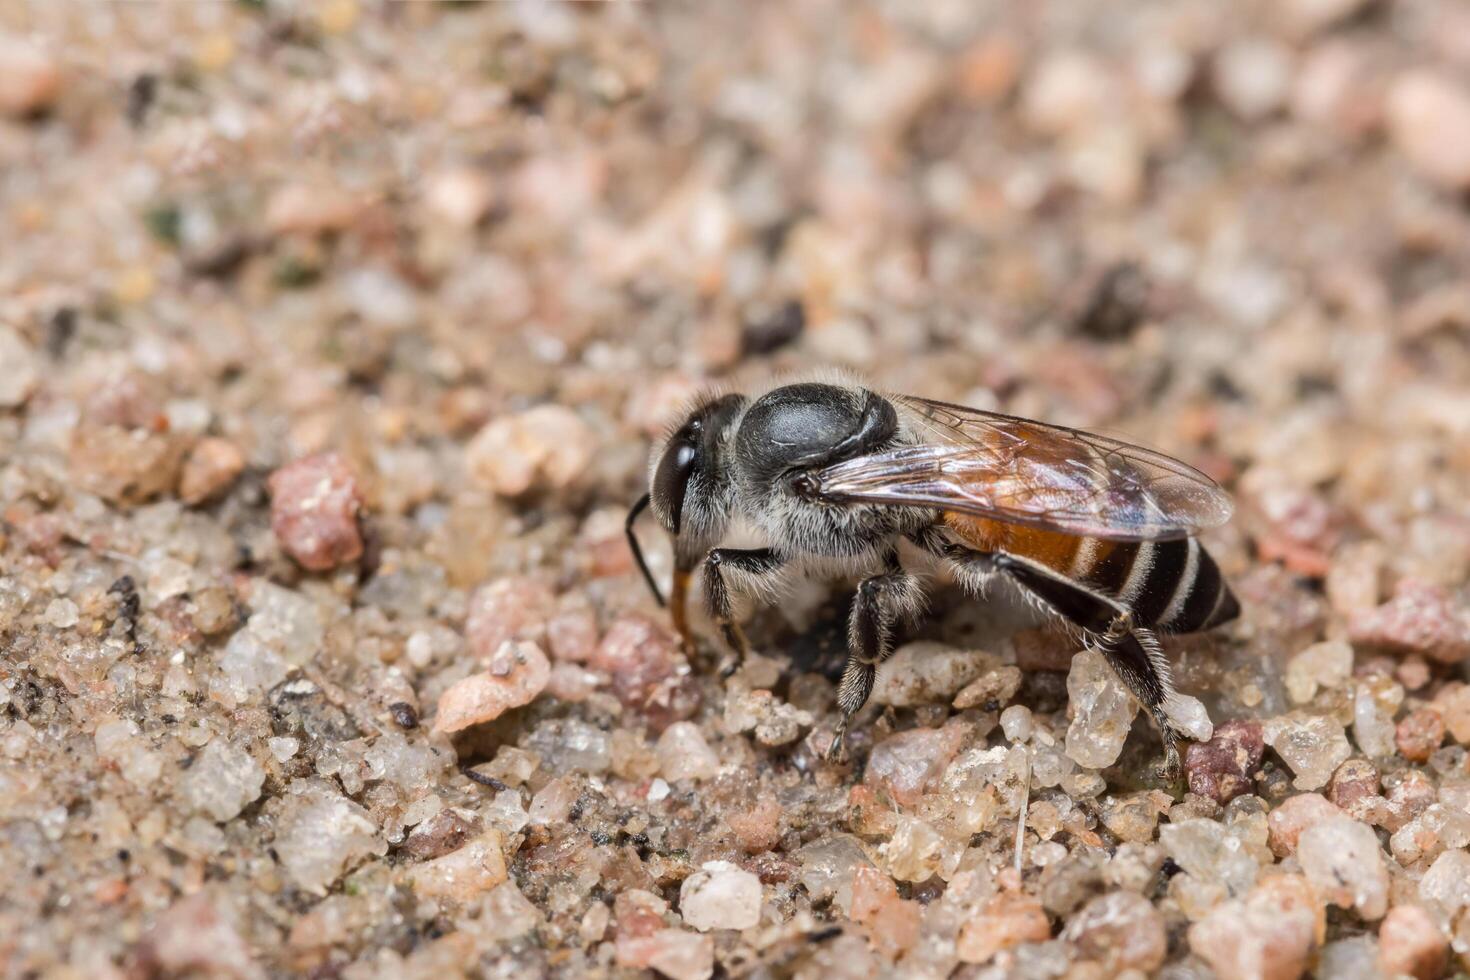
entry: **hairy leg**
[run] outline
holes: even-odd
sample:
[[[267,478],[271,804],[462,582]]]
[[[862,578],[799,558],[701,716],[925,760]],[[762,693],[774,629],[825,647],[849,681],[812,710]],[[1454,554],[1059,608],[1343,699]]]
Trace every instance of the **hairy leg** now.
[[[849,656],[837,694],[838,705],[843,714],[827,756],[834,760],[841,757],[845,733],[853,716],[864,706],[873,688],[877,667],[890,655],[893,626],[897,620],[914,616],[922,609],[924,598],[918,580],[899,565],[896,553],[887,557],[885,571],[864,580],[858,586],[849,620],[848,640]]]
[[[784,561],[769,548],[747,550],[716,548],[707,553],[704,563],[704,583],[706,604],[710,614],[737,658],[735,666],[744,659],[749,649],[748,642],[734,616],[732,587],[756,585],[761,578],[774,575],[781,569]]]
[[[993,575],[1004,575],[1065,622],[1081,630],[1086,640],[1099,648],[1124,684],[1150,715],[1159,730],[1165,749],[1165,776],[1172,781],[1178,775],[1180,760],[1177,745],[1180,736],[1167,715],[1166,706],[1173,692],[1169,668],[1151,633],[1134,625],[1131,610],[1111,599],[1092,591],[1048,569],[1004,553],[985,553],[950,544],[942,552],[972,581],[982,582]]]

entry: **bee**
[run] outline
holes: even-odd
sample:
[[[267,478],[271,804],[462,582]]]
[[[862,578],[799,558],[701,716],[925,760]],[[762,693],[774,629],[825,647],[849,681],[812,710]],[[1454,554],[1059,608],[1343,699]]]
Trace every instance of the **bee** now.
[[[702,397],[650,456],[649,490],[630,510],[625,529],[637,562],[658,603],[665,604],[633,532],[638,515],[647,507],[673,539],[672,623],[689,649],[694,648],[686,607],[692,575],[700,569],[704,604],[736,656],[744,657],[749,646],[734,613],[736,595],[770,593],[789,570],[860,575],[847,629],[848,657],[836,699],[842,715],[828,756],[839,759],[846,730],[873,690],[877,669],[891,653],[895,625],[922,612],[925,593],[912,566],[919,560],[944,567],[966,593],[982,599],[991,583],[1004,582],[1104,656],[1162,733],[1167,774],[1178,776],[1178,735],[1167,710],[1175,691],[1156,633],[1192,633],[1224,624],[1239,615],[1239,603],[1196,535],[1231,518],[1232,500],[1210,477],[1170,456],[1087,432],[908,395],[884,396],[856,383],[815,381],[781,385],[753,398],[736,393]],[[736,529],[754,533],[766,546],[737,549],[721,545]]]

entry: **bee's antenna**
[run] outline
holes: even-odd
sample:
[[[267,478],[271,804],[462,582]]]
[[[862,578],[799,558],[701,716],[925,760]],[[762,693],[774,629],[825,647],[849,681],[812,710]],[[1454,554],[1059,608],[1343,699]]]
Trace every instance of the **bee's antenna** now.
[[[666,606],[666,602],[645,559],[634,529],[635,523],[639,515],[646,509],[650,502],[650,494],[645,493],[631,507],[625,522],[625,531],[630,548],[641,572],[649,588],[660,607]]]

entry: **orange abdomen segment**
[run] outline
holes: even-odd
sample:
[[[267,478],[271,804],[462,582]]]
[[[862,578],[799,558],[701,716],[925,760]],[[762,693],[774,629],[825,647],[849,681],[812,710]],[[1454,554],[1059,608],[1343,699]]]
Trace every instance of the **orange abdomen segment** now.
[[[978,551],[989,552],[1001,551],[1040,563],[1069,578],[1074,575],[1073,564],[1087,539],[1054,531],[998,521],[955,512],[946,512],[942,518],[943,524],[962,542]]]

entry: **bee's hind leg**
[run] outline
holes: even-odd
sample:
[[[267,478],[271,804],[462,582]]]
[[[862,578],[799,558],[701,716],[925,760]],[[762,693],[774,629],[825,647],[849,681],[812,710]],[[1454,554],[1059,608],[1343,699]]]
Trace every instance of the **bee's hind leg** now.
[[[1165,754],[1163,775],[1171,783],[1178,778],[1180,771],[1180,757],[1178,747],[1180,735],[1167,714],[1166,707],[1173,693],[1168,664],[1151,633],[1146,630],[1131,629],[1117,636],[1099,638],[1099,648],[1115,672],[1151,716],[1161,736]]]
[[[736,670],[749,653],[749,643],[734,615],[730,576],[735,585],[756,585],[762,577],[774,575],[782,568],[783,560],[771,549],[739,549],[717,548],[709,551],[704,561],[704,583],[706,604],[711,617],[718,626],[733,655],[721,663],[720,674],[725,677]]]
[[[1172,783],[1178,776],[1180,764],[1178,745],[1180,734],[1168,717],[1166,707],[1173,694],[1169,666],[1151,632],[1136,625],[1128,607],[1035,564],[1004,553],[984,553],[949,544],[943,554],[968,574],[980,576],[1004,574],[1064,621],[1077,628],[1104,654],[1113,670],[1150,715],[1160,733],[1164,749],[1164,777]]]
[[[842,715],[827,754],[830,762],[842,758],[845,736],[852,718],[866,703],[874,686],[877,668],[891,653],[893,626],[898,619],[912,617],[922,610],[924,597],[918,580],[900,565],[896,553],[887,555],[885,570],[862,581],[855,595],[848,626],[848,659],[837,693],[837,702]]]

